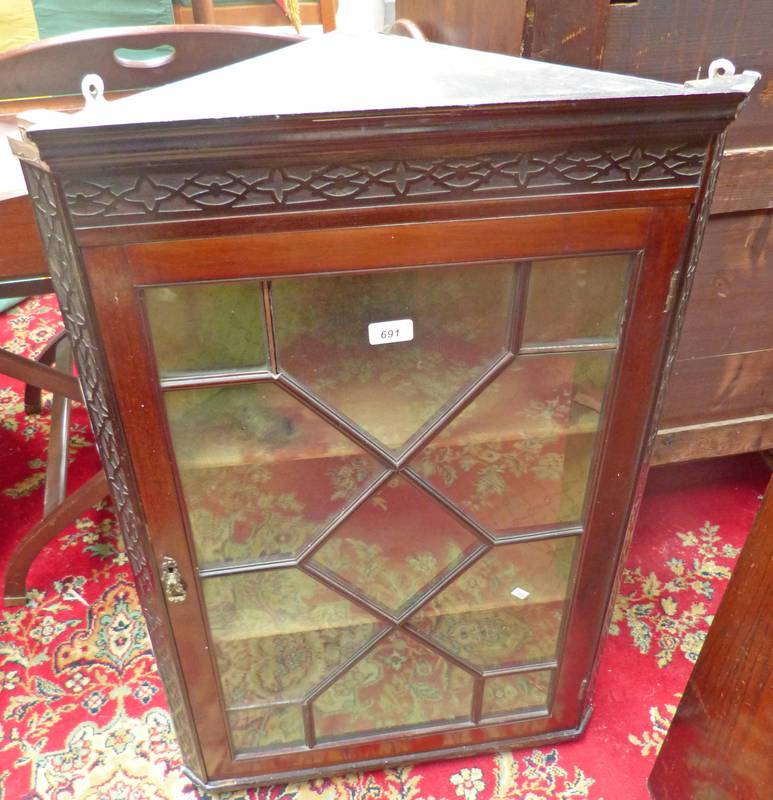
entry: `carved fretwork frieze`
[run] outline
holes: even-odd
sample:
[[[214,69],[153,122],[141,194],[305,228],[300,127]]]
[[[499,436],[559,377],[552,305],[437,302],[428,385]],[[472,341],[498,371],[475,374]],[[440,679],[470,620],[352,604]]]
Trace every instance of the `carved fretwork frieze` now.
[[[183,757],[189,766],[204,774],[176,662],[175,651],[168,622],[161,607],[152,567],[148,559],[149,548],[145,523],[140,513],[128,452],[113,404],[107,392],[107,371],[89,320],[87,293],[78,258],[59,198],[57,186],[50,174],[26,163],[23,167],[37,222],[68,334],[70,338],[78,367],[79,377],[101,459],[109,484],[129,560],[134,574],[137,590],[161,674]]]
[[[262,213],[313,208],[353,208],[387,201],[401,203],[511,197],[660,186],[675,187],[698,185],[706,153],[705,144],[614,144],[580,150],[499,153],[475,156],[314,165],[264,166],[193,171],[188,167],[179,170],[70,177],[62,182],[74,228],[96,227],[132,222]]]

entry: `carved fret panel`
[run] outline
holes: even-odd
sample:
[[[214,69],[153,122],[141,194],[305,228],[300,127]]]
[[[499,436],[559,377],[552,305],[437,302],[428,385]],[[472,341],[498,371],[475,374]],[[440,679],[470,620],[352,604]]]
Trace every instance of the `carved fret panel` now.
[[[254,166],[214,172],[185,170],[92,176],[65,179],[63,186],[74,228],[107,226],[127,222],[261,213],[310,208],[358,207],[387,201],[400,203],[534,195],[653,186],[697,186],[706,155],[705,145],[681,144],[659,145],[626,144],[595,149],[513,153],[420,160],[377,161],[364,163],[284,166]]]
[[[139,512],[129,456],[123,436],[117,423],[117,412],[105,390],[106,369],[88,321],[87,296],[78,257],[65,221],[56,185],[49,173],[23,162],[23,167],[38,226],[65,323],[73,347],[82,388],[103,467],[107,476],[127,553],[134,575],[139,598],[164,684],[180,748],[186,764],[200,774],[204,773],[176,661],[175,650],[167,620],[157,598],[161,596],[155,585],[154,572],[146,554],[150,551],[145,523]]]

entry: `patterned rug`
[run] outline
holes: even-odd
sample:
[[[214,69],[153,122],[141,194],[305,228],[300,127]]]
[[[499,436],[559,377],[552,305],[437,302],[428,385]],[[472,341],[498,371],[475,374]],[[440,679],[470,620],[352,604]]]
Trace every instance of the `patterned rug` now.
[[[510,800],[645,800],[646,779],[753,518],[769,473],[759,458],[750,456],[653,470],[603,653],[594,699],[594,713],[585,736],[578,742],[291,785],[217,795],[223,800],[418,800],[506,798]],[[109,507],[97,507],[62,533],[39,557],[30,576],[30,606],[3,610],[0,616],[0,796],[13,800],[206,800],[212,797],[197,792],[183,774],[166,704],[115,521]],[[49,415],[24,416],[20,385],[0,376],[0,568],[19,537],[41,514],[45,448]],[[17,353],[34,354],[61,326],[54,298],[35,298],[0,316],[0,344]],[[70,485],[75,488],[95,471],[97,463],[84,410],[75,409],[70,454]]]

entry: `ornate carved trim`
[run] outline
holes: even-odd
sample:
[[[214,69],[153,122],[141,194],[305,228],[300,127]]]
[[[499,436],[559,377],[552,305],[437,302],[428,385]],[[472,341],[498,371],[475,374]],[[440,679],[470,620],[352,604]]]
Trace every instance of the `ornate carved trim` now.
[[[162,605],[155,572],[147,558],[151,552],[145,523],[138,509],[136,488],[127,449],[114,404],[106,391],[107,371],[89,322],[88,297],[77,252],[62,209],[60,193],[52,175],[41,169],[23,162],[23,168],[53,281],[76,358],[80,381],[103,466],[106,473],[154,651],[163,680],[184,762],[201,775],[205,774],[189,709],[178,670],[171,630]]]
[[[316,208],[359,207],[386,201],[403,203],[552,194],[653,186],[686,187],[698,186],[706,154],[706,145],[680,144],[621,144],[579,151],[514,152],[484,155],[340,164],[277,166],[253,166],[216,172],[183,170],[72,177],[62,183],[74,228],[100,227],[124,223],[260,213]]]

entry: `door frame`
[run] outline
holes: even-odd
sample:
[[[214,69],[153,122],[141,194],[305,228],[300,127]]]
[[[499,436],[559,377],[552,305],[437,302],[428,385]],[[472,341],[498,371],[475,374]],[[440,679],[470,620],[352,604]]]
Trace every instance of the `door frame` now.
[[[363,768],[495,748],[504,744],[534,742],[576,735],[586,717],[586,698],[624,544],[627,521],[652,416],[673,309],[668,305],[674,276],[679,276],[690,208],[684,204],[667,206],[354,227],[339,226],[299,231],[257,233],[89,248],[82,250],[85,276],[93,303],[97,332],[107,358],[108,370],[135,473],[156,570],[164,554],[175,558],[188,588],[188,601],[166,606],[207,772],[208,785],[222,787],[338,772],[345,768]],[[363,738],[358,744],[323,744],[307,750],[235,758],[228,739],[224,705],[217,687],[212,648],[203,619],[203,601],[177,490],[158,380],[139,297],[142,285],[209,280],[231,280],[448,264],[570,256],[621,251],[642,252],[631,282],[627,312],[609,392],[607,421],[598,446],[599,459],[567,620],[563,656],[560,661],[552,715],[543,718],[468,726],[436,726],[421,732]]]

